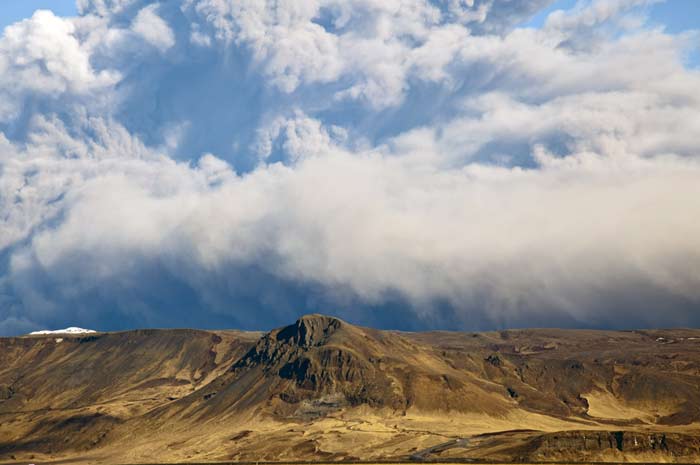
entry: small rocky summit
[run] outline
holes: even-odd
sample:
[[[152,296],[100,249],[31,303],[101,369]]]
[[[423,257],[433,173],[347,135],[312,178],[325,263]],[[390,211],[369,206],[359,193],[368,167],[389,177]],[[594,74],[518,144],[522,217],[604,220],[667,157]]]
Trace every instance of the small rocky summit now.
[[[288,361],[304,354],[315,348],[319,348],[329,343],[331,338],[337,334],[336,339],[340,339],[343,332],[347,333],[354,327],[337,318],[318,314],[304,315],[291,325],[273,330],[263,336],[252,349],[231,368],[234,370],[246,367],[262,365],[269,367],[284,359]]]
[[[374,336],[373,330],[352,325],[334,317],[316,314],[300,317],[294,324],[274,330],[263,336],[253,348],[231,368],[237,379],[258,376],[268,386],[267,395],[269,400],[279,399],[285,404],[297,404],[303,400],[325,395],[338,395],[350,404],[388,405],[400,409],[406,402],[394,394],[391,388],[393,381],[378,367],[381,356],[380,343]],[[283,404],[280,411],[289,412]]]
[[[303,348],[308,348],[322,345],[338,330],[346,323],[339,319],[334,317],[318,314],[311,314],[300,317],[294,324],[278,330],[275,336],[277,341],[284,342],[297,345]]]

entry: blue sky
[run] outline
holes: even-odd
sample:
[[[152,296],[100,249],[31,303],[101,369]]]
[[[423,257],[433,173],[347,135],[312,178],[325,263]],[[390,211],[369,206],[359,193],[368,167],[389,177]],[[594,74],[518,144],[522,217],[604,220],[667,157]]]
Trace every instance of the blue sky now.
[[[667,0],[654,4],[648,8],[649,19],[651,25],[660,25],[670,32],[675,33],[692,30],[700,30],[700,1],[696,0]],[[538,28],[542,26],[550,13],[556,10],[567,10],[576,6],[577,0],[557,0],[549,6],[543,9],[528,21],[523,24],[524,26]],[[689,53],[687,60],[687,65],[693,67],[698,67],[700,64],[700,41],[698,41],[697,48]]]
[[[700,3],[696,0],[666,0],[666,1],[652,6],[650,10],[652,20],[668,27],[670,31],[676,32],[684,30],[700,28]],[[58,15],[68,16],[77,14],[76,4],[74,0],[1,0],[0,5],[0,27],[31,16],[36,9],[50,9]],[[540,26],[550,12],[559,9],[565,10],[574,6],[578,0],[556,0],[552,5],[542,10],[525,24],[535,27]]]
[[[650,6],[647,10],[651,25],[662,25],[668,32],[677,33],[690,30],[700,30],[700,0],[666,0]],[[555,0],[551,5],[543,9],[523,24],[523,26],[538,28],[542,26],[550,13],[556,10],[567,10],[573,8],[577,5],[578,0]],[[690,52],[687,58],[687,65],[694,67],[700,66],[700,41],[698,41],[696,50]]]
[[[677,32],[694,29],[700,29],[700,2],[693,0],[668,0],[668,1],[651,6],[651,17],[654,22],[665,25],[670,32]]]
[[[651,9],[650,15],[652,22],[662,25],[670,32],[676,33],[691,30],[696,30],[700,31],[700,1],[694,0],[669,0],[669,1],[655,5]],[[697,68],[700,67],[700,39],[696,39],[696,46],[687,58],[687,65]]]
[[[577,4],[577,0],[557,0],[547,7],[542,9],[530,19],[522,25],[529,27],[533,27],[537,28],[541,27],[544,23],[548,15],[553,11],[562,9],[565,10],[572,8]]]
[[[662,24],[667,27],[669,31],[674,32],[700,28],[700,3],[696,0],[667,0],[653,5],[649,8],[649,14],[652,22]],[[575,6],[578,0],[556,0],[548,7],[543,9],[524,25],[535,27],[540,27],[544,22],[548,14],[556,10],[567,10]]]
[[[556,1],[475,0],[471,2],[411,0],[411,7],[397,10],[385,0],[325,0],[318,2],[260,2],[260,8],[234,8],[247,0],[131,1],[83,1],[85,21],[65,17],[76,12],[71,1],[0,0],[0,25],[27,18],[0,41],[0,335],[71,326],[110,330],[144,327],[218,327],[264,329],[290,322],[305,312],[331,313],[359,324],[402,329],[486,329],[535,326],[602,328],[700,326],[700,140],[699,55],[686,56],[699,37],[684,32],[698,28],[700,0],[672,0],[647,6],[643,0]],[[538,31],[548,14],[557,8],[566,12]],[[647,24],[629,20],[649,13]],[[31,16],[36,8],[54,10]]]
[[[662,25],[670,32],[676,33],[684,31],[700,29],[700,0],[667,0],[653,5],[648,10],[650,19],[652,24]],[[72,0],[1,0],[0,5],[0,29],[16,21],[29,17],[38,9],[48,9],[61,16],[71,16],[77,14],[76,2]],[[556,10],[566,10],[575,7],[578,0],[555,0],[551,5],[543,9],[522,25],[522,26],[540,28],[549,13]],[[700,49],[691,52],[687,58],[689,66],[697,67],[700,63]]]
[[[0,27],[3,28],[8,25],[19,20],[30,17],[36,9],[48,9],[61,16],[69,16],[77,14],[76,2],[73,0],[0,0]]]

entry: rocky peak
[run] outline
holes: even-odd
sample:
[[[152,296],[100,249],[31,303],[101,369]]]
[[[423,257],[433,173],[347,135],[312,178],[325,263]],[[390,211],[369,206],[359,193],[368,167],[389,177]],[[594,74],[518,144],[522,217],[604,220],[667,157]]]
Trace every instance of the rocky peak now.
[[[233,369],[258,365],[273,367],[279,363],[286,363],[301,356],[311,349],[318,348],[324,345],[330,337],[342,328],[347,328],[351,326],[337,318],[318,314],[304,315],[294,323],[288,326],[274,330],[264,335],[249,352],[234,365]]]
[[[303,409],[302,401],[309,402],[323,396],[331,396],[335,399],[342,399],[340,404],[382,406],[394,408],[405,408],[407,401],[396,394],[390,378],[375,365],[376,356],[369,354],[366,347],[371,341],[361,329],[330,316],[314,314],[301,317],[293,324],[273,331],[263,336],[253,348],[232,367],[231,371],[241,379],[257,376],[266,381],[268,388],[266,392],[268,399],[279,399],[282,403],[278,407],[287,412]]]
[[[275,339],[280,342],[284,342],[306,348],[319,346],[324,344],[330,336],[346,324],[341,320],[337,318],[318,314],[304,315],[293,324],[279,330],[275,336]]]

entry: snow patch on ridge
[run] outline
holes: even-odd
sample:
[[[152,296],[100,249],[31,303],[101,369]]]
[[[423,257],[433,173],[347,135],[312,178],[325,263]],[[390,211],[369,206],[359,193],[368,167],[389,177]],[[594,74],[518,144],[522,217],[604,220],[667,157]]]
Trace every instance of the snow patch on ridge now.
[[[81,334],[96,333],[96,331],[88,329],[85,329],[77,327],[68,327],[68,328],[57,330],[45,330],[30,332],[29,335],[39,335],[60,334]]]

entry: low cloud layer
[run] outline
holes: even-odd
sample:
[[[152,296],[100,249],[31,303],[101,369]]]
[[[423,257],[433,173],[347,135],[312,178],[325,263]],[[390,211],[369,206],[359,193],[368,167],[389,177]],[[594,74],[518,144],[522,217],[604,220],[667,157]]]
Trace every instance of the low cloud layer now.
[[[78,18],[60,18],[45,10],[5,29],[0,47],[0,335],[71,324],[99,329],[159,326],[270,328],[310,311],[334,313],[358,323],[405,329],[484,329],[519,326],[618,327],[700,325],[700,94],[700,72],[686,65],[685,57],[699,45],[699,32],[671,34],[645,20],[652,1],[629,0],[581,2],[571,11],[553,11],[540,29],[517,26],[551,2],[471,1],[359,1],[277,2],[210,0],[159,3],[141,0],[80,0]]]

